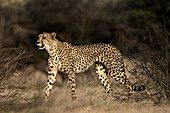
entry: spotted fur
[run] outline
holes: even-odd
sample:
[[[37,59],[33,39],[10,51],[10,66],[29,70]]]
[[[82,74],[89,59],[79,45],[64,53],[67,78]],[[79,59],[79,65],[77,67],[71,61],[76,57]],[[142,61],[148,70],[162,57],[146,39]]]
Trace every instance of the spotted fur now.
[[[112,90],[111,86],[108,81],[107,76],[107,74],[111,76],[114,79],[125,86],[128,90],[129,91],[142,91],[146,88],[143,86],[132,86],[130,82],[128,80],[125,74],[124,64],[123,62],[123,58],[121,54],[118,49],[116,49],[113,45],[109,44],[102,44],[104,43],[98,44],[84,45],[78,46],[74,46],[65,42],[61,42],[56,39],[56,33],[52,32],[54,33],[45,33],[41,34],[38,36],[37,45],[40,49],[46,49],[49,54],[48,65],[48,77],[47,84],[45,92],[45,99],[47,99],[50,93],[54,83],[56,80],[56,76],[58,71],[61,71],[67,74],[68,76],[72,94],[72,99],[77,99],[76,90],[75,77],[75,73],[79,73],[84,71],[90,67],[88,66],[90,66],[95,63],[95,69],[97,76],[100,81],[100,82],[106,90],[107,93],[110,93]]]

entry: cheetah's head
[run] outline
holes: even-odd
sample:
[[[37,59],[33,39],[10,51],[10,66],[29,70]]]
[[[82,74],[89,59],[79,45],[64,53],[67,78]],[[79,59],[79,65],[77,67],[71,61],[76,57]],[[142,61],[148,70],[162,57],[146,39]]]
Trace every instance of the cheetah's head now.
[[[53,43],[56,39],[56,33],[54,32],[50,33],[43,33],[38,36],[37,44],[38,48],[42,50],[42,49],[46,49],[50,47],[52,44],[53,46]]]

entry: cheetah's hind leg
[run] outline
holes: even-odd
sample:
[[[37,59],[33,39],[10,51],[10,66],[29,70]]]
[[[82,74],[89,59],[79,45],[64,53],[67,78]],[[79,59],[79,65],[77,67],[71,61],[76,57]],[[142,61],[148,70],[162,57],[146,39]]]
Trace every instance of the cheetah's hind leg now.
[[[109,83],[107,76],[106,69],[103,64],[99,63],[96,63],[95,65],[95,69],[97,76],[100,81],[100,82],[105,89],[106,90],[106,94],[104,98],[104,99],[108,99],[107,98],[110,94],[110,92],[111,94],[113,90],[112,89],[110,84]]]

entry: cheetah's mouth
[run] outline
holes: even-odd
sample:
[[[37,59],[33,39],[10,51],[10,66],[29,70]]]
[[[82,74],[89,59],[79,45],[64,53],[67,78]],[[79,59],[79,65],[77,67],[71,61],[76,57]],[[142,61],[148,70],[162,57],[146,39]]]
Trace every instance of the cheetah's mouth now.
[[[40,46],[38,47],[40,50],[45,49],[45,46]]]
[[[37,45],[40,50],[45,49],[45,46],[44,45],[40,46],[41,45]]]

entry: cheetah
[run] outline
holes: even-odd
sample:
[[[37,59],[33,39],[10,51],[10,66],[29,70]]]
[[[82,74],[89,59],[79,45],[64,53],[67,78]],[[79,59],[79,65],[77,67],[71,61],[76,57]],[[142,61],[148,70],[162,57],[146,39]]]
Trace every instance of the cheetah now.
[[[50,33],[45,33],[39,34],[37,42],[37,45],[40,50],[45,49],[46,49],[49,55],[48,62],[48,78],[45,91],[45,95],[44,100],[48,98],[52,89],[53,85],[56,80],[57,72],[61,71],[68,75],[68,77],[71,89],[71,96],[72,100],[76,100],[77,96],[76,91],[75,77],[75,73],[78,73],[83,72],[89,68],[92,64],[95,64],[95,71],[100,82],[105,89],[107,94],[111,93],[113,91],[108,81],[107,74],[117,81],[121,84],[122,84],[126,87],[128,91],[141,91],[145,90],[145,86],[144,85],[138,86],[133,86],[126,77],[124,64],[123,62],[123,58],[119,50],[114,47],[113,45],[109,44],[99,43],[101,44],[92,44],[86,45],[74,46],[66,42],[62,42],[58,40],[57,39],[58,35],[54,32]]]

